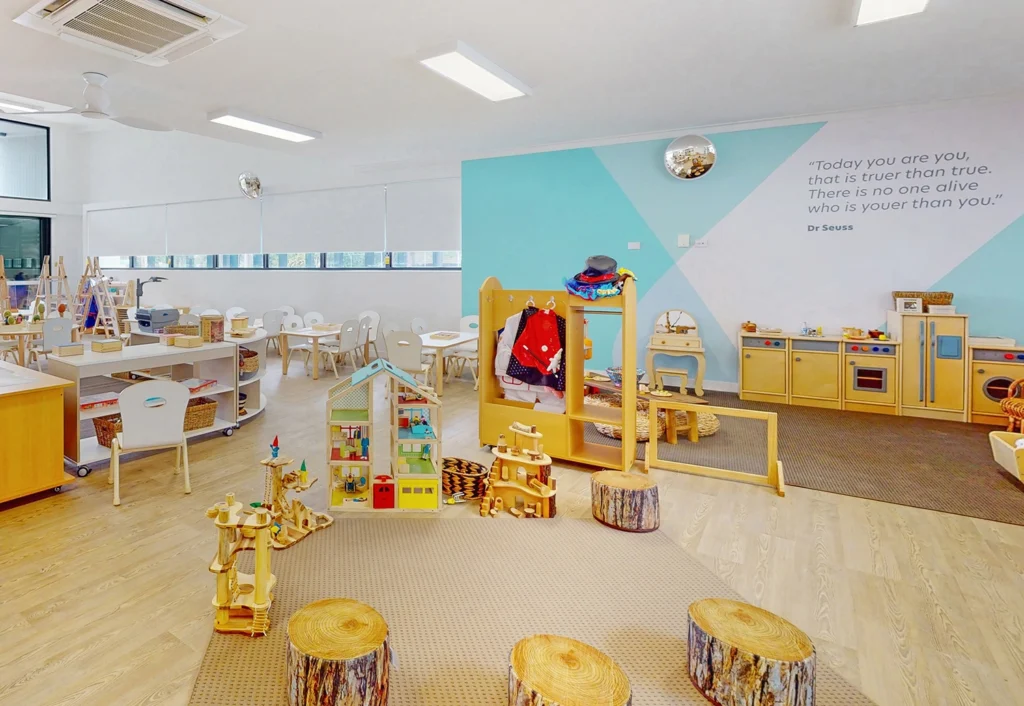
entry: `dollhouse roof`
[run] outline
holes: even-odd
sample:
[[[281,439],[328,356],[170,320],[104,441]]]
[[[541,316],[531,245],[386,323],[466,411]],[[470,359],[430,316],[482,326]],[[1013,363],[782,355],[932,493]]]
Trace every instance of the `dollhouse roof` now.
[[[441,403],[438,397],[430,390],[421,386],[417,380],[404,371],[397,368],[384,360],[377,359],[370,364],[353,373],[350,377],[333,386],[329,391],[328,396],[333,397],[337,394],[371,383],[378,375],[383,373],[391,376],[404,386],[412,389],[425,398],[425,403],[440,405]]]

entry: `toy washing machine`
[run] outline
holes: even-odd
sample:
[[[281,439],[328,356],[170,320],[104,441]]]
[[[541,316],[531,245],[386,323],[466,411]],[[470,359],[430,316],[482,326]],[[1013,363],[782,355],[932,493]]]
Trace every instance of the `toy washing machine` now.
[[[1005,427],[1007,423],[1007,418],[1000,408],[1001,401],[1006,397],[1009,386],[1016,380],[1024,378],[1024,348],[971,348],[971,404],[970,422]]]

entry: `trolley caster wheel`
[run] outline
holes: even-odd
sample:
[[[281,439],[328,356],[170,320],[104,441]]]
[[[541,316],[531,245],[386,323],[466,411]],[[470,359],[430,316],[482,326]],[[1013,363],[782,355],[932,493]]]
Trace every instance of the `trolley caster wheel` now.
[[[82,466],[77,469],[77,476],[83,478],[87,476],[91,473],[91,469],[86,466]]]
[[[53,492],[56,493],[61,493],[63,489],[63,486],[58,486],[54,488],[53,487]]]
[[[235,431],[233,427],[229,427],[223,431],[223,434],[228,437],[233,436],[234,432]]]
[[[139,380],[139,376],[133,373],[130,373],[129,376],[130,380],[135,381]]]

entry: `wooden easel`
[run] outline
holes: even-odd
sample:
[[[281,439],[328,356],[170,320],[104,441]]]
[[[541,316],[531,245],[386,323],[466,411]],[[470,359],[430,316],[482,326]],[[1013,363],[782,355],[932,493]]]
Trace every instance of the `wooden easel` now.
[[[44,308],[41,315],[43,319],[49,318],[52,313],[57,312],[62,303],[67,309],[71,304],[71,294],[63,259],[63,255],[58,257],[56,274],[53,273],[50,256],[44,256],[39,278],[39,283],[31,309],[32,316],[37,315],[39,304],[43,304]]]
[[[99,265],[98,257],[86,259],[86,266],[78,287],[74,303],[74,319],[77,326],[83,331],[87,331],[85,323],[90,311],[92,301],[95,300],[97,305],[97,314],[95,323],[91,331],[97,335],[102,335],[107,338],[115,338],[119,336],[115,303],[110,291],[111,286],[117,285],[104,275]]]

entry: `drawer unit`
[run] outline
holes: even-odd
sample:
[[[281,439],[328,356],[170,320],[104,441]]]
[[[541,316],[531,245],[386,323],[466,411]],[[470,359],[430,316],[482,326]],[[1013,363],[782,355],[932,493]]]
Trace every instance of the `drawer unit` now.
[[[840,409],[840,343],[833,341],[792,340],[791,344],[790,361],[790,395],[792,404],[836,409]]]
[[[1000,405],[1013,381],[1024,378],[1024,350],[974,349],[972,353],[970,392],[971,403],[970,410],[970,422],[977,423],[1005,426],[1007,422]]]
[[[650,337],[649,345],[658,348],[666,348],[683,350],[692,348],[703,349],[701,338],[696,336],[679,334],[656,334]]]
[[[745,400],[757,400],[784,403],[788,402],[788,348],[786,338],[750,337],[744,336],[742,340],[740,370],[741,374],[740,397]]]

